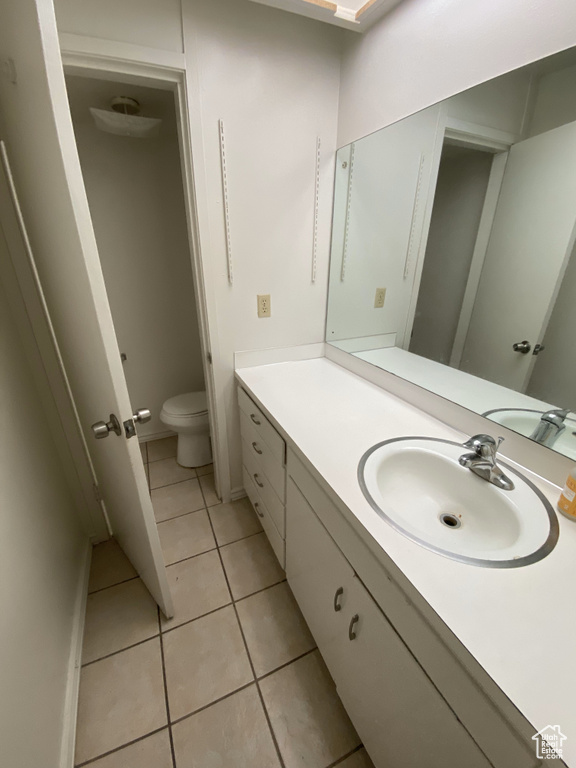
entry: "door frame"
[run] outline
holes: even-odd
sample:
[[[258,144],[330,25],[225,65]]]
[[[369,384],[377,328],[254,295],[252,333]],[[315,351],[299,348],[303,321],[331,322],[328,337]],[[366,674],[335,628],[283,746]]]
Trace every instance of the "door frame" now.
[[[421,231],[407,316],[404,330],[402,348],[408,350],[414,322],[425,257],[442,152],[446,138],[479,150],[491,151],[495,154],[507,152],[513,144],[522,138],[518,135],[463,120],[446,115],[446,105],[440,111],[432,155],[430,175],[427,190],[422,227]],[[474,248],[474,256],[478,262],[481,256]],[[493,181],[497,182],[497,172]],[[492,170],[490,180],[492,182]]]
[[[220,354],[217,333],[215,293],[211,272],[205,268],[200,243],[197,190],[205,176],[201,157],[194,168],[192,152],[192,135],[198,138],[197,145],[202,149],[201,126],[191,124],[191,105],[199,102],[197,81],[187,71],[186,60],[183,55],[136,46],[98,40],[64,33],[60,37],[61,56],[65,74],[111,80],[121,77],[125,82],[171,91],[175,99],[177,127],[191,266],[193,277],[203,365],[210,420],[216,492],[224,502],[231,500],[231,486],[224,392],[224,383],[219,373]]]

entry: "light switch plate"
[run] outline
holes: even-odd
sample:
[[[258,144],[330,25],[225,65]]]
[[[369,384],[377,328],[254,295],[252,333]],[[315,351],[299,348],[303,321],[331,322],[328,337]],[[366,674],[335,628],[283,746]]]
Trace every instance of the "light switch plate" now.
[[[377,288],[375,294],[374,304],[374,308],[383,308],[385,299],[386,292],[386,288]]]
[[[259,318],[266,318],[271,316],[271,309],[270,294],[264,295],[257,295],[257,309]]]

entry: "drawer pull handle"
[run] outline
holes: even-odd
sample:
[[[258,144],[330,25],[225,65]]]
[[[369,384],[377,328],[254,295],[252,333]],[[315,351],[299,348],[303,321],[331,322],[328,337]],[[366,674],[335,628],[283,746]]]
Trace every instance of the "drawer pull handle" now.
[[[344,591],[343,587],[339,587],[336,591],[334,598],[333,604],[335,613],[336,612],[342,611],[342,607],[339,602],[339,598],[342,594],[343,596]]]
[[[254,424],[255,423],[257,425],[261,425],[261,422],[256,418],[254,414],[250,414],[250,417]]]
[[[263,488],[264,486],[265,485],[258,480],[259,476],[257,473],[253,475],[255,481],[258,486],[258,487]]]
[[[352,618],[350,622],[348,633],[350,642],[351,641],[355,639],[356,639],[356,633],[354,629],[355,624],[359,621],[359,615],[357,614],[352,617]]]
[[[252,442],[252,446],[254,450],[257,454],[262,455],[263,452],[262,451],[258,446],[256,442]]]
[[[265,517],[264,516],[264,513],[261,512],[259,508],[259,503],[257,502],[256,501],[254,505],[257,515],[261,518]]]

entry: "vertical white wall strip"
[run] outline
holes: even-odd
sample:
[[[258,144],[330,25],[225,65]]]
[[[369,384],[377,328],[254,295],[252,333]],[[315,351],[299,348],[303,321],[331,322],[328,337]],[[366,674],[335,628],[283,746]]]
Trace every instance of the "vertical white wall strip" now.
[[[228,281],[231,286],[233,283],[233,272],[230,229],[228,192],[227,183],[227,173],[225,145],[224,126],[223,120],[219,119],[219,129],[221,162],[222,184],[224,217],[226,237],[227,263]]]
[[[342,259],[340,280],[344,282],[347,263],[349,238],[349,228],[351,207],[352,195],[352,186],[354,167],[355,143],[353,142],[351,146],[349,166],[348,184],[347,195],[346,213]]]
[[[77,427],[81,442],[84,449],[84,454],[91,473],[94,486],[97,487],[97,478],[94,466],[87,445],[71,387],[67,374],[43,290],[28,235],[19,201],[9,159],[4,141],[0,141],[0,154],[4,171],[8,184],[10,194],[18,222],[29,265],[53,346],[54,351]],[[112,528],[104,504],[100,503],[109,534],[112,535]]]
[[[316,140],[316,157],[315,180],[314,220],[313,237],[312,271],[311,278],[311,282],[315,283],[316,279],[317,263],[317,239],[318,229],[319,207],[320,168],[320,156],[321,140],[319,135]]]
[[[416,227],[420,200],[420,196],[424,165],[425,161],[425,155],[421,154],[414,200],[410,234],[408,244],[403,277],[405,280],[411,271],[412,263],[412,259],[413,245],[415,237]]]

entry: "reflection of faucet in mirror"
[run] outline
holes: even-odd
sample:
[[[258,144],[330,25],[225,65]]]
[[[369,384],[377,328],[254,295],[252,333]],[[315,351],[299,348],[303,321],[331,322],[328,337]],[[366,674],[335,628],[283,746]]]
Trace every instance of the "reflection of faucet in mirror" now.
[[[514,482],[504,474],[496,462],[496,454],[504,438],[499,436],[498,443],[491,435],[479,434],[473,436],[462,445],[466,448],[471,449],[472,453],[465,453],[459,457],[459,463],[470,470],[483,479],[504,490],[514,490]]]
[[[560,435],[565,429],[565,419],[570,411],[563,409],[556,409],[545,412],[530,437],[533,440],[548,447],[552,447]]]

